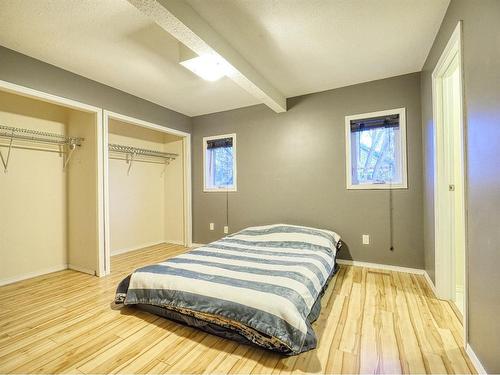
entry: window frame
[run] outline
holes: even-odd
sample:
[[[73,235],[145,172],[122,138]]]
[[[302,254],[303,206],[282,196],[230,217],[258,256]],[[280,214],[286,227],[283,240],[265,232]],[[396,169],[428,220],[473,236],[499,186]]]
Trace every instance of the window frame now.
[[[237,192],[237,162],[236,164],[237,156],[237,146],[236,133],[230,133],[232,134],[227,134],[211,136],[203,137],[203,192]],[[225,187],[207,187],[206,168],[207,141],[220,139],[224,138],[232,138],[233,142],[233,186],[229,188]]]
[[[406,145],[407,141],[406,136],[406,107],[380,111],[353,115],[345,116],[345,137],[346,145],[345,149],[346,155],[346,188],[349,190],[377,190],[408,189],[407,163],[407,152]],[[351,157],[352,153],[351,136],[351,128],[350,124],[351,120],[356,120],[390,115],[394,115],[399,114],[399,129],[400,133],[399,140],[400,159],[399,162],[401,166],[401,183],[394,184],[386,183],[381,184],[373,183],[353,184],[352,179],[352,162]]]

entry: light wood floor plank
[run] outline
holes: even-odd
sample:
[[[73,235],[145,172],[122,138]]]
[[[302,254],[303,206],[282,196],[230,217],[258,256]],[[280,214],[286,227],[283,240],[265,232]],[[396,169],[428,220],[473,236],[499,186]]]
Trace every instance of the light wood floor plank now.
[[[313,326],[318,338],[318,348],[298,356],[288,357],[214,336],[130,307],[115,309],[112,304],[117,284],[135,269],[186,252],[186,247],[170,244],[160,244],[112,257],[112,275],[100,278],[69,270],[54,273],[0,287],[0,373],[46,373],[99,374],[125,373],[154,374],[180,373],[199,374],[239,374],[400,373],[476,373],[464,349],[461,323],[448,302],[437,300],[422,276],[342,265],[323,296],[321,314]]]

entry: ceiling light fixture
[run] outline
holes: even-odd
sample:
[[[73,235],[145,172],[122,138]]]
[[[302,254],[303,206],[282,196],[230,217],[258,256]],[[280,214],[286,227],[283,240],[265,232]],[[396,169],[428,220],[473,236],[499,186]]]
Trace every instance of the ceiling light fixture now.
[[[225,60],[214,55],[201,55],[180,62],[180,64],[194,73],[200,77],[208,81],[216,81],[226,75],[230,75],[233,69]]]

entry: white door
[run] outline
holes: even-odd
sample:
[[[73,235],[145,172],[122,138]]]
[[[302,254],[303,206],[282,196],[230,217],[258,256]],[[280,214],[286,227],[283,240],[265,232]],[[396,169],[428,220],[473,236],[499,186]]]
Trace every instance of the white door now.
[[[457,308],[458,315],[462,314],[464,329],[464,341],[467,342],[467,268],[468,250],[466,244],[466,230],[465,151],[462,78],[462,25],[459,21],[446,46],[432,74],[434,129],[434,183],[435,233],[435,287],[438,298],[452,301]]]
[[[464,309],[464,280],[465,258],[465,237],[464,194],[463,159],[462,150],[461,101],[458,53],[456,54],[445,69],[442,78],[442,119],[443,135],[441,144],[443,153],[442,164],[442,171],[440,184],[442,187],[441,192],[443,196],[442,203],[444,245],[449,252],[452,264],[451,271],[451,290],[450,296],[463,316]]]

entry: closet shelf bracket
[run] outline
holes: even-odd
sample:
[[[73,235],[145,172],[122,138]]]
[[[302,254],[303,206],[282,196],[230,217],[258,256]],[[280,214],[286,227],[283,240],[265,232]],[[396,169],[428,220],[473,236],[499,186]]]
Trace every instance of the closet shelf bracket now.
[[[130,153],[132,154],[127,154],[127,163],[129,164],[127,172],[127,175],[130,175],[130,172],[135,155],[135,153]]]
[[[68,149],[69,149],[67,156],[66,156],[64,161],[63,170],[66,170],[68,164],[77,146],[75,143],[72,143],[68,145]]]
[[[164,165],[164,166],[161,176],[164,176],[165,175],[167,166],[171,163],[170,162],[169,160],[165,160]]]
[[[12,147],[14,136],[14,131],[11,131],[7,154],[7,155],[5,159],[0,149],[0,156],[4,169],[4,173],[7,173],[8,171],[8,166],[10,158]]]

